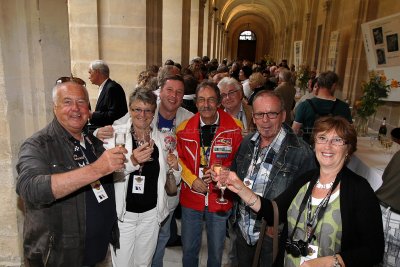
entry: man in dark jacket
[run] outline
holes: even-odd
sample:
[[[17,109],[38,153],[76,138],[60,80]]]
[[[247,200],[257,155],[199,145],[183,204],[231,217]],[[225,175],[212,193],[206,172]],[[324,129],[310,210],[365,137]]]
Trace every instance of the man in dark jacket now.
[[[295,135],[289,126],[284,123],[287,114],[282,99],[275,91],[261,91],[254,97],[252,114],[257,130],[254,134],[247,135],[243,140],[236,155],[231,167],[244,182],[244,184],[257,194],[268,199],[273,199],[283,192],[294,182],[296,177],[302,173],[315,167],[314,153],[306,143]],[[264,238],[259,266],[272,266],[272,240],[270,236],[260,232],[261,221],[249,206],[254,205],[240,201],[237,206],[236,235],[236,247],[239,266],[250,266],[254,257],[257,242],[259,238]],[[272,229],[268,229],[268,233],[272,233]]]
[[[118,147],[105,151],[100,141],[92,135],[82,131],[87,122],[89,115],[89,100],[86,88],[72,78],[68,81],[57,83],[53,90],[53,98],[55,118],[44,128],[25,141],[21,146],[17,166],[18,178],[16,188],[18,194],[24,200],[25,208],[24,235],[24,253],[28,266],[61,266],[70,267],[93,266],[105,258],[110,242],[116,245],[118,241],[118,233],[113,180],[111,174],[116,170],[124,167],[126,149]]]
[[[91,62],[89,68],[89,78],[92,84],[99,86],[99,93],[95,111],[90,113],[90,123],[95,126],[100,127],[108,125],[112,125],[114,121],[122,117],[128,112],[126,99],[124,90],[118,83],[114,81],[109,78],[109,74],[110,72],[107,63],[101,60],[96,60]]]

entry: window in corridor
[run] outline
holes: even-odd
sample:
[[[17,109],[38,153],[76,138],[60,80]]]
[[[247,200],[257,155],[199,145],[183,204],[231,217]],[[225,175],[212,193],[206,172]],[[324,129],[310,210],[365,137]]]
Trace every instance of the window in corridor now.
[[[244,31],[240,34],[239,39],[239,40],[243,40],[254,41],[256,40],[256,36],[255,35],[252,31],[247,30],[245,31]]]

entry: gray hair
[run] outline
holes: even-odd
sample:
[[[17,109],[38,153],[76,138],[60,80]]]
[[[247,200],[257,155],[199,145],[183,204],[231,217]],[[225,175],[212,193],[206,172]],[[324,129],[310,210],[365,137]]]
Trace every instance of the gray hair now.
[[[72,83],[80,86],[84,92],[85,96],[85,97],[89,104],[89,95],[86,87],[78,83],[72,81],[68,81],[70,82],[58,83],[53,87],[52,92],[52,96],[53,104],[56,105],[58,101],[58,91],[61,87],[66,85],[67,84]]]
[[[267,96],[273,98],[277,98],[280,102],[280,107],[281,111],[284,110],[285,110],[284,101],[281,95],[275,92],[276,91],[266,90],[262,90],[257,93],[256,94],[253,99],[253,104],[252,106],[254,110],[254,103],[256,99],[263,96]]]
[[[106,62],[102,60],[94,60],[96,61],[92,61],[89,66],[91,70],[96,70],[100,72],[103,75],[108,78],[110,74],[109,68]]]
[[[129,99],[129,107],[134,101],[139,100],[147,104],[149,104],[153,106],[153,111],[155,111],[157,103],[157,97],[153,92],[153,91],[145,87],[139,86],[130,94]]]
[[[236,90],[242,90],[242,86],[235,78],[229,77],[224,77],[219,81],[218,85],[217,85],[220,90],[223,88],[225,88],[227,86],[232,85],[234,86]]]
[[[292,74],[291,71],[287,70],[286,68],[282,68],[281,70],[280,68],[279,75],[279,80],[285,82],[290,82],[292,78]]]

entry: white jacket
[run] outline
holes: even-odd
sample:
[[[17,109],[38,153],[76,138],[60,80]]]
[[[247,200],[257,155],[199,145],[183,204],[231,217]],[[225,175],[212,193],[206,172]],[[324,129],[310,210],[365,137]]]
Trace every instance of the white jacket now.
[[[179,202],[179,189],[177,196],[170,197],[166,193],[165,189],[166,175],[169,168],[166,162],[167,153],[164,149],[164,143],[160,133],[157,128],[158,112],[159,107],[157,105],[154,118],[151,125],[152,129],[153,129],[152,136],[159,151],[159,158],[160,170],[158,184],[157,217],[159,224],[167,217],[169,213],[175,209]],[[117,215],[120,221],[124,221],[124,216],[126,212],[126,198],[129,174],[139,169],[139,165],[134,166],[130,158],[132,154],[132,137],[130,131],[131,125],[132,123],[128,112],[125,116],[114,122],[113,126],[114,130],[121,129],[125,129],[127,135],[125,147],[128,151],[126,157],[128,161],[125,165],[125,173],[114,173],[116,206]],[[176,125],[179,125],[183,121],[194,115],[185,109],[180,107],[177,112],[176,117]],[[112,138],[105,140],[105,141],[104,147],[107,149],[115,147],[114,138]],[[179,164],[179,170],[173,172],[176,180],[176,184],[179,185],[181,180],[181,167]]]

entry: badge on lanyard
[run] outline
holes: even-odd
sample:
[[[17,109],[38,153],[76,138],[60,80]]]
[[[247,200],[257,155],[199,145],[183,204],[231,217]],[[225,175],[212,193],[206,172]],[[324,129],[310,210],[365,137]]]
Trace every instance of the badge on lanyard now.
[[[139,175],[134,175],[133,178],[133,182],[132,193],[140,194],[144,194],[145,178],[145,176]]]
[[[100,203],[105,200],[108,199],[108,196],[104,188],[99,180],[96,181],[92,183],[91,184],[92,189],[95,195],[98,202]]]

